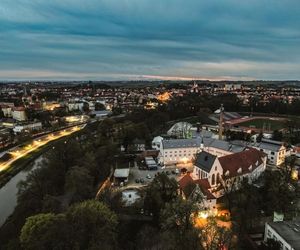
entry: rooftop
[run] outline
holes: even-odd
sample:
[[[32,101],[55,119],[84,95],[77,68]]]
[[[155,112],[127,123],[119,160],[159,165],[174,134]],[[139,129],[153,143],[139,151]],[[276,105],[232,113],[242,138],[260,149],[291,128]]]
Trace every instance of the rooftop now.
[[[272,222],[268,223],[280,236],[296,250],[297,249],[299,250],[300,248],[300,219],[293,221],[286,221]]]
[[[115,169],[114,176],[114,177],[119,178],[127,178],[129,175],[129,168],[126,168],[122,169]]]
[[[209,173],[214,163],[217,156],[216,156],[204,151],[202,151],[196,155],[195,165],[206,172]]]
[[[198,139],[170,139],[168,140],[163,140],[162,143],[164,149],[179,148],[199,147],[200,147],[201,141]]]

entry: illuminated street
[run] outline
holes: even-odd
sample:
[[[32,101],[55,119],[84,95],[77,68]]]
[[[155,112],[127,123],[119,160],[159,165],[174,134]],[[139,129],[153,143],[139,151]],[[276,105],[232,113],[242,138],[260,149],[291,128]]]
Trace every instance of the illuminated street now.
[[[0,172],[1,172],[7,169],[17,160],[21,158],[34,151],[40,147],[45,145],[50,142],[66,136],[70,135],[75,132],[80,130],[85,126],[83,125],[79,126],[76,126],[71,128],[65,129],[61,131],[52,133],[45,136],[39,137],[41,138],[36,138],[32,143],[28,144],[21,148],[20,147],[16,147],[14,148],[10,151],[9,152],[12,157],[11,159],[1,164],[0,165]]]

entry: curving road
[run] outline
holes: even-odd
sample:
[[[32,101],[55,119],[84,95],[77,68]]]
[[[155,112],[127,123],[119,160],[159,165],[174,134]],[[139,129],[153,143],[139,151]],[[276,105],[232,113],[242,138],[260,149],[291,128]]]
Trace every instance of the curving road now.
[[[7,169],[17,160],[21,158],[34,151],[40,147],[45,145],[50,142],[58,139],[62,137],[67,136],[75,132],[80,130],[85,127],[85,124],[80,126],[75,126],[70,128],[59,131],[46,135],[40,137],[35,139],[32,143],[28,143],[28,144],[21,148],[17,146],[7,152],[11,154],[12,158],[7,161],[0,164],[0,172],[1,172]]]

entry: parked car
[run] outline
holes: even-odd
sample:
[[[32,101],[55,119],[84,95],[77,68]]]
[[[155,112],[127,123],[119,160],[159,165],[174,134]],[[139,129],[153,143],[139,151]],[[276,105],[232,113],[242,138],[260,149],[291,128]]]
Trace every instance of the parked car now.
[[[148,178],[146,179],[151,179],[152,178],[150,174],[149,173],[146,177]]]
[[[142,183],[144,183],[144,179],[142,178],[140,178],[140,183],[144,184]]]
[[[172,174],[176,174],[175,170],[172,170],[171,172]]]
[[[140,183],[140,179],[136,179],[135,181],[136,183]]]
[[[179,174],[179,169],[175,169],[175,173],[178,174]]]

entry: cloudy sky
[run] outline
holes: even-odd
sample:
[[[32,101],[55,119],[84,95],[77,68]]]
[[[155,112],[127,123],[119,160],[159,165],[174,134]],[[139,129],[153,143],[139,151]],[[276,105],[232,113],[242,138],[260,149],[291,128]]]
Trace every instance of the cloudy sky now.
[[[104,80],[127,79],[300,79],[300,0],[148,0],[0,0],[0,79],[100,79]]]

